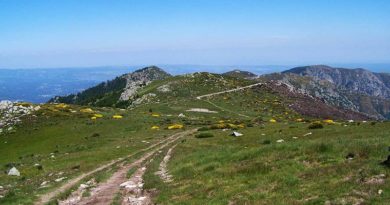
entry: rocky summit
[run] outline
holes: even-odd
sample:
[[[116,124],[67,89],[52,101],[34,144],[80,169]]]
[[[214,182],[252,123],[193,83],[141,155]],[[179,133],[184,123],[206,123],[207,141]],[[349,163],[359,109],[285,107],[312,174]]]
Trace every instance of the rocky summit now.
[[[134,97],[138,89],[145,86],[149,84],[153,81],[156,80],[162,80],[172,76],[163,70],[162,69],[155,66],[150,66],[152,67],[147,67],[136,71],[132,73],[126,74],[122,76],[126,81],[126,85],[123,91],[120,96],[119,100],[123,101],[128,100]]]
[[[114,79],[100,84],[85,90],[79,93],[66,96],[58,96],[50,100],[49,102],[65,103],[69,103],[83,105],[105,106],[126,107],[130,106],[138,97],[137,90],[149,84],[153,81],[158,80],[162,80],[172,76],[156,66],[150,66],[135,71],[131,73],[125,74]]]

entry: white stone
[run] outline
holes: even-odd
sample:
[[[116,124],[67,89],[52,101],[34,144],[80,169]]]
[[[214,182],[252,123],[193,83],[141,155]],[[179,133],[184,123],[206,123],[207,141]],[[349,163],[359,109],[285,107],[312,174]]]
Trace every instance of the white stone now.
[[[285,141],[282,139],[280,139],[275,142],[281,143]]]
[[[13,176],[20,176],[20,172],[14,167],[10,170],[9,169],[8,175]]]
[[[126,182],[125,182],[121,184],[120,183],[120,187],[128,189],[132,189],[137,188],[137,184],[136,184],[132,181],[128,181]]]
[[[63,177],[56,179],[55,182],[60,182],[64,180],[65,178],[66,180],[66,177]]]
[[[378,193],[380,196],[383,192],[383,190],[381,189],[380,190],[379,188]]]
[[[182,113],[181,113],[177,116],[181,118],[187,117]]]
[[[305,134],[302,136],[307,136],[312,135],[312,132],[310,132]]]
[[[43,182],[42,182],[40,186],[42,187],[46,186],[49,182],[50,181],[45,181]]]
[[[234,132],[231,134],[236,137],[243,136],[243,134],[242,133]]]
[[[89,186],[85,184],[80,184],[80,189],[83,190],[88,188]]]

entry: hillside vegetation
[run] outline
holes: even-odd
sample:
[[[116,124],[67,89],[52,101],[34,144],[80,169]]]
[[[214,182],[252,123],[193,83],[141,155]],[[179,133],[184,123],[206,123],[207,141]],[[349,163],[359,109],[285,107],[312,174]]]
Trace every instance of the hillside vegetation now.
[[[364,114],[332,105],[320,98],[316,98],[293,85],[297,83],[312,82],[312,77],[293,74],[274,74],[255,79],[245,79],[235,76],[206,73],[198,73],[176,76],[166,76],[154,67],[126,75],[145,80],[128,81],[122,76],[73,96],[53,99],[54,103],[40,105],[40,109],[31,110],[30,114],[21,116],[19,121],[0,135],[0,204],[38,204],[43,201],[52,204],[70,202],[80,204],[96,203],[111,204],[153,203],[162,204],[384,204],[390,202],[390,161],[387,163],[390,130],[389,122],[376,121]],[[20,171],[20,176],[8,176],[11,167]],[[148,74],[150,70],[159,72],[153,81]],[[285,75],[290,75],[294,81],[284,81]],[[317,83],[326,86],[326,81]],[[107,191],[112,191],[107,199]]]

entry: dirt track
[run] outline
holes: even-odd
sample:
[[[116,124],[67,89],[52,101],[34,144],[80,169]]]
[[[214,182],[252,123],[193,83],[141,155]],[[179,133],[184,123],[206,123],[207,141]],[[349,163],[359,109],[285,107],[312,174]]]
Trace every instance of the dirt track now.
[[[164,148],[174,142],[178,139],[192,133],[196,131],[195,129],[178,133],[171,136],[167,138],[140,151],[149,151],[132,163],[127,165],[123,165],[105,182],[97,185],[97,187],[93,189],[93,192],[90,197],[81,198],[80,201],[75,201],[71,202],[66,200],[60,203],[65,204],[111,204],[115,196],[120,190],[120,185],[127,180],[126,175],[128,170],[134,167],[140,166],[142,162],[143,162],[152,156],[156,152],[161,149]],[[55,190],[39,197],[39,200],[34,204],[46,204],[52,200],[61,193],[66,191],[70,189],[79,183],[83,179],[105,169],[124,161],[124,158],[120,158],[109,163],[101,166],[96,169],[89,172],[81,175],[67,182],[63,185]],[[140,152],[138,152],[125,157],[128,158]]]
[[[254,87],[259,85],[263,85],[265,83],[258,83],[250,85],[237,88],[229,90],[222,91],[208,94],[195,97],[197,98],[195,99],[199,99],[199,100],[203,98],[209,97],[222,94],[227,93],[238,91]]]

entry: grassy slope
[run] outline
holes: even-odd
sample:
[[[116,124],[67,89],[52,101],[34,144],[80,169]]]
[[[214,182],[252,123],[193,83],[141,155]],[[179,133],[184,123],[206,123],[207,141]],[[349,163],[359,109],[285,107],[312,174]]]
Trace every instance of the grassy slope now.
[[[164,130],[169,124],[163,117],[159,118],[153,117],[147,112],[148,108],[141,108],[129,112],[111,109],[101,109],[97,112],[102,113],[105,117],[94,122],[89,118],[89,114],[75,114],[67,112],[45,110],[45,116],[39,115],[34,122],[25,121],[23,125],[16,127],[16,133],[0,136],[0,162],[1,166],[0,185],[9,191],[5,198],[0,199],[0,204],[31,204],[36,194],[45,192],[60,184],[52,182],[56,179],[64,176],[70,178],[93,169],[114,159],[128,155],[148,146],[152,143],[160,140],[174,131]],[[5,175],[10,163],[15,164],[21,173],[21,177],[12,177]],[[38,189],[43,181],[50,181],[50,188]],[[124,118],[116,121],[110,117],[115,114],[122,114]],[[160,125],[162,130],[156,131],[149,130],[152,125]],[[37,163],[43,165],[43,170],[39,170],[33,165]],[[71,168],[80,164],[80,170]],[[52,159],[50,153],[54,153],[55,158]],[[59,172],[65,172],[60,177]],[[144,140],[151,143],[141,142]],[[71,107],[76,110],[80,108]],[[50,172],[54,176],[49,176]]]
[[[362,198],[369,204],[386,204],[390,199],[390,184],[366,184],[362,182],[377,174],[390,174],[390,170],[379,165],[379,162],[387,156],[387,146],[390,142],[387,137],[390,133],[389,123],[352,125],[346,127],[339,125],[327,125],[324,129],[312,130],[307,130],[307,123],[285,123],[267,124],[263,127],[257,127],[240,129],[244,136],[236,138],[229,136],[230,133],[218,130],[212,131],[215,137],[206,139],[188,138],[186,142],[178,145],[169,166],[176,182],[167,185],[150,175],[146,182],[147,188],[158,187],[160,191],[155,201],[159,204],[227,204],[232,201],[238,204],[322,204],[328,200],[340,205],[344,199],[349,205]],[[356,154],[356,159],[346,161],[345,156],[350,152]],[[309,131],[314,133],[310,136],[302,137]],[[384,195],[378,195],[379,188],[384,191]],[[285,143],[276,143],[280,139],[284,139]],[[264,144],[264,140],[270,140],[271,144]]]
[[[386,148],[390,142],[387,137],[390,131],[388,123],[367,124],[342,126],[338,125],[329,125],[320,130],[307,130],[308,124],[294,122],[299,115],[286,108],[286,102],[282,102],[280,97],[271,93],[246,91],[217,96],[208,99],[211,103],[204,100],[196,100],[195,96],[251,84],[251,81],[241,81],[226,77],[222,78],[216,75],[198,74],[194,76],[180,76],[161,81],[157,81],[141,90],[139,94],[156,93],[160,103],[145,104],[131,111],[124,111],[101,108],[100,112],[107,117],[92,124],[88,116],[67,114],[68,116],[54,114],[47,119],[40,116],[38,121],[18,128],[16,134],[1,136],[0,140],[8,143],[0,143],[0,163],[4,165],[11,162],[21,163],[18,167],[24,177],[8,177],[4,173],[0,173],[0,185],[4,186],[10,184],[12,193],[0,202],[4,204],[30,204],[36,194],[49,191],[55,184],[46,189],[37,189],[42,181],[56,179],[60,176],[47,177],[49,173],[65,172],[64,176],[70,177],[97,167],[101,164],[136,151],[147,146],[142,140],[156,141],[173,132],[162,129],[174,123],[185,124],[186,128],[207,126],[215,124],[222,120],[255,126],[240,129],[244,136],[237,138],[230,137],[228,132],[213,129],[214,138],[198,139],[190,136],[175,149],[169,168],[175,180],[172,184],[164,184],[153,173],[158,167],[159,160],[154,160],[147,174],[145,188],[158,188],[159,192],[155,200],[160,204],[226,204],[231,201],[240,204],[323,204],[326,199],[339,203],[343,199],[350,201],[361,198],[373,204],[385,204],[390,198],[390,188],[388,183],[383,185],[365,185],[358,180],[382,173],[389,175],[389,171],[377,164],[386,157]],[[219,112],[215,114],[186,112],[189,108],[206,108]],[[162,93],[157,90],[158,86],[169,84],[172,92]],[[117,112],[125,115],[123,120],[114,120],[109,117]],[[352,151],[357,157],[351,161],[345,161],[345,155]],[[43,164],[44,170],[40,172],[32,166],[36,163]],[[259,117],[266,122],[262,124],[254,123],[249,121]],[[159,132],[149,130],[152,125],[158,125],[162,128]],[[148,112],[150,108],[162,117],[152,117]],[[51,159],[49,153],[57,151],[55,160]],[[70,168],[78,164],[82,165],[79,171]],[[277,119],[279,123],[267,123],[270,118]],[[315,134],[305,137],[301,135],[311,131]],[[179,113],[184,113],[187,118],[177,118]],[[100,137],[94,138],[90,136],[94,133],[99,133]],[[376,192],[383,188],[384,194],[380,196]],[[270,140],[271,144],[267,145],[263,144],[263,140]],[[286,143],[275,143],[279,139],[284,139]],[[246,114],[248,118],[237,114]],[[7,169],[2,165],[2,171]]]
[[[238,130],[245,136],[236,138],[229,136],[230,132],[224,132],[220,130],[208,131],[214,134],[214,138],[199,139],[191,137],[177,147],[172,160],[169,164],[169,168],[175,179],[173,183],[165,184],[153,174],[158,168],[159,161],[155,160],[147,174],[145,186],[149,189],[157,188],[159,192],[155,199],[158,204],[311,204],[323,204],[327,201],[336,204],[352,204],[362,200],[369,204],[386,204],[390,199],[390,184],[369,184],[363,183],[376,175],[381,174],[390,175],[390,170],[378,164],[387,157],[387,147],[390,141],[387,137],[390,133],[389,123],[378,123],[374,125],[367,123],[362,123],[326,125],[324,129],[308,130],[308,123],[299,123],[294,120],[303,117],[287,108],[288,101],[284,101],[280,96],[265,92],[253,92],[249,90],[212,97],[207,100],[220,107],[224,108],[226,114],[210,114],[209,118],[212,124],[222,119],[239,120],[243,121],[248,119],[234,113],[249,115],[250,119],[261,117],[265,123]],[[203,104],[195,100],[191,102],[183,102],[213,109],[219,109],[209,104]],[[355,153],[355,159],[349,161],[345,158],[348,153]],[[268,123],[270,118],[278,120],[278,123]],[[280,139],[284,139],[285,143],[276,143]],[[377,194],[379,189],[385,192],[381,195]],[[303,135],[310,132],[314,134],[304,137]],[[306,120],[314,121],[315,119],[306,118]],[[271,144],[264,144],[268,139]]]

